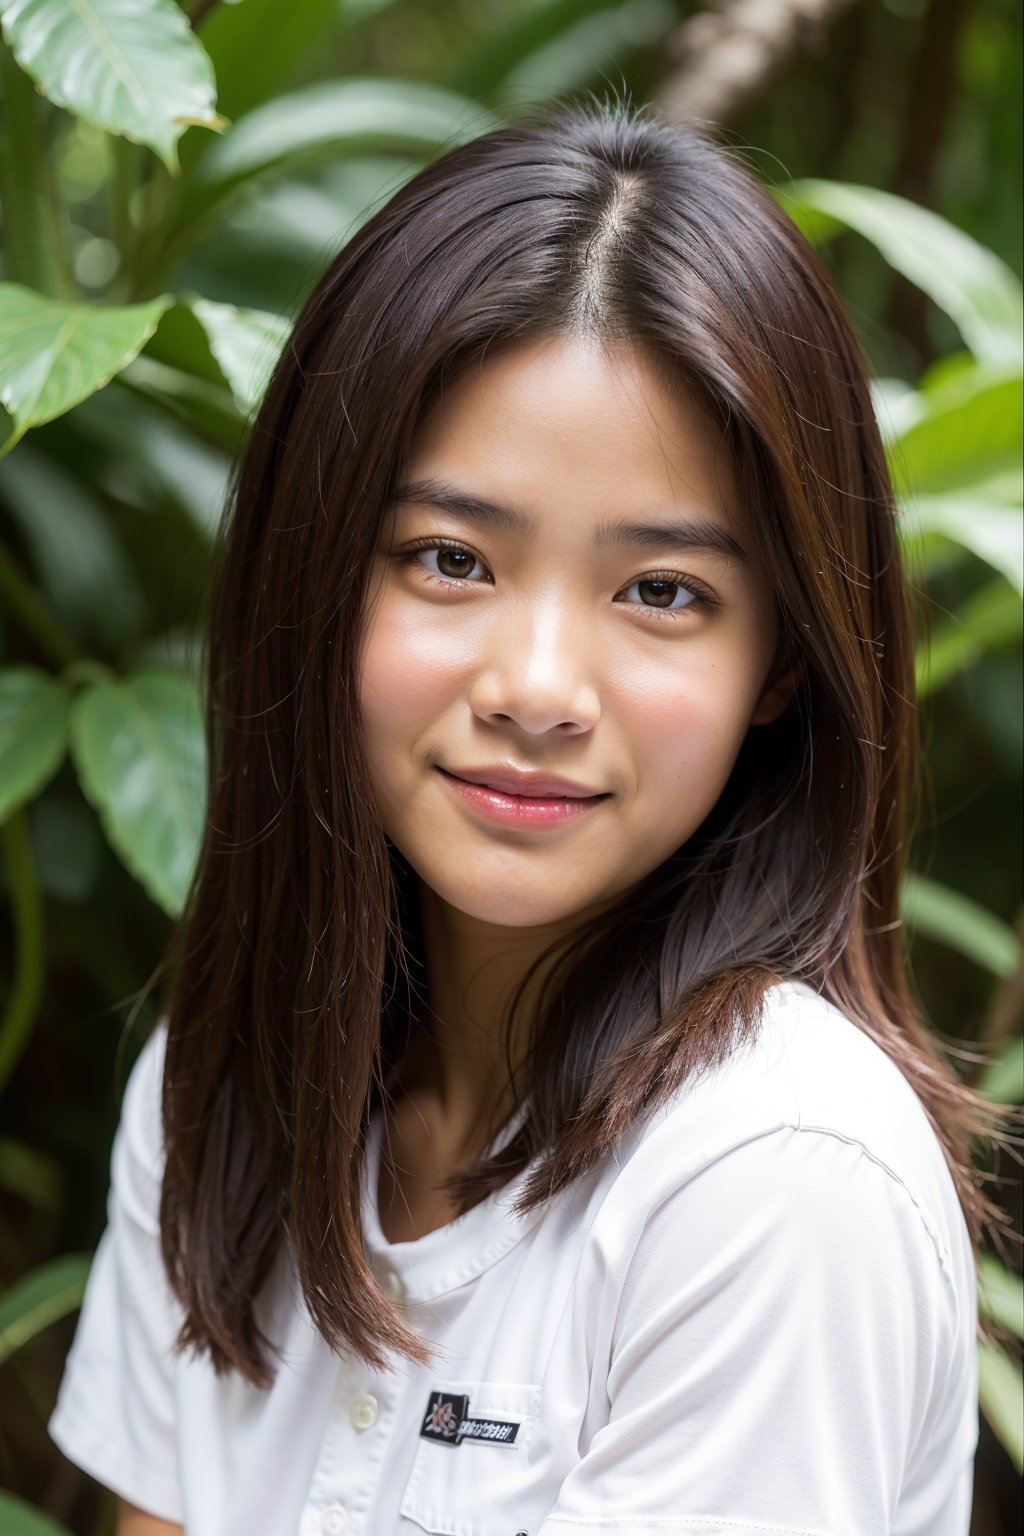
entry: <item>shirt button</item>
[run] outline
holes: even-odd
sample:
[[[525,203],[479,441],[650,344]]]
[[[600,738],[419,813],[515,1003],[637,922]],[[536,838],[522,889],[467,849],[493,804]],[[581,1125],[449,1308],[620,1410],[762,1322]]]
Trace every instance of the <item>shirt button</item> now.
[[[324,1536],[338,1536],[345,1531],[348,1525],[348,1518],[346,1510],[340,1505],[333,1505],[324,1510],[321,1520],[321,1526]]]
[[[361,1432],[367,1430],[375,1424],[378,1416],[378,1402],[372,1395],[360,1395],[352,1400],[349,1411],[351,1423],[357,1431]]]

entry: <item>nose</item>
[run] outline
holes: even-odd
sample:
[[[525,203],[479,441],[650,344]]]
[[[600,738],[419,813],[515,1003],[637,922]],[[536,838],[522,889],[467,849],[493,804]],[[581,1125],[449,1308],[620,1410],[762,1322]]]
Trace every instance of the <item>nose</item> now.
[[[496,724],[512,725],[533,736],[553,732],[574,736],[593,729],[600,715],[600,702],[593,676],[593,650],[581,616],[554,599],[542,606],[518,608],[495,625],[489,637],[488,653],[473,679],[469,703],[478,719]]]

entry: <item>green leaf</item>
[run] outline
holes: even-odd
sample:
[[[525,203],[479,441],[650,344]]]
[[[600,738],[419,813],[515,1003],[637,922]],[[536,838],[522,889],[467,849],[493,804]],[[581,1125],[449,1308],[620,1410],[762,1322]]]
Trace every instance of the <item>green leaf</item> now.
[[[189,124],[220,130],[227,124],[215,111],[216,89],[212,64],[182,10],[170,0],[0,0],[0,27],[16,59],[51,101],[93,124],[152,148],[173,173],[178,169],[177,142]]]
[[[969,494],[922,497],[900,509],[901,533],[905,548],[912,554],[915,544],[929,536],[940,536],[963,547],[1001,573],[1018,591],[1024,594],[1024,522],[1019,508],[986,501],[982,494],[973,499]]]
[[[278,173],[323,159],[372,151],[396,150],[431,153],[472,139],[499,121],[491,113],[458,94],[418,82],[377,78],[327,81],[279,97],[241,117],[225,137],[209,145],[180,188],[180,203],[173,228],[189,224],[241,185],[271,172]]]
[[[4,822],[52,779],[63,761],[67,750],[69,698],[66,689],[47,672],[33,666],[23,665],[0,670],[0,823]]]
[[[67,1528],[48,1515],[33,1508],[23,1500],[12,1494],[0,1491],[0,1526],[5,1536],[72,1536]]]
[[[71,1254],[49,1261],[23,1277],[0,1296],[0,1363],[4,1362],[13,1352],[56,1320],[80,1308],[92,1256],[85,1254]]]
[[[997,1437],[1006,1450],[1019,1473],[1024,1472],[1024,1378],[1020,1369],[1003,1348],[980,1340],[978,1344],[979,1386],[980,1406]]]
[[[71,720],[72,753],[85,794],[98,812],[110,845],[151,896],[171,917],[181,914],[200,846],[205,807],[206,750],[198,694],[189,680],[170,672],[141,671],[123,681],[91,685],[73,702]]]
[[[953,677],[975,664],[989,653],[1018,645],[1024,626],[1024,614],[1019,596],[1013,586],[1000,577],[974,594],[961,605],[958,613],[936,628],[919,649],[917,660],[917,690],[920,697],[936,691]]]
[[[1021,359],[1024,299],[1017,275],[996,255],[942,217],[907,200],[875,188],[806,178],[779,190],[779,199],[799,224],[808,211],[838,222],[870,240],[889,264],[928,295],[957,325],[965,342],[977,358],[1002,365]]]
[[[145,353],[164,363],[213,381],[227,384],[240,411],[247,415],[257,406],[291,328],[286,320],[271,313],[208,300],[198,295],[186,295],[164,315]]]
[[[959,892],[915,874],[907,874],[903,883],[901,909],[904,920],[912,930],[946,945],[1002,979],[1015,973],[1022,961],[1021,946],[1014,931],[999,918]]]
[[[155,329],[160,316],[173,300],[169,294],[143,304],[110,308],[54,301],[18,284],[0,283],[0,400],[13,419],[16,427],[0,450],[0,456],[8,452],[30,428],[54,419],[104,386],[135,357]]]
[[[978,1090],[993,1102],[1007,1104],[1024,1104],[1024,1036],[1018,1036],[1005,1042],[998,1053],[985,1069],[977,1083]]]
[[[979,367],[950,380],[941,387],[918,395],[923,411],[888,449],[897,494],[905,497],[941,493],[964,488],[1011,472],[1019,474],[1024,392],[1021,376]]]
[[[986,1316],[1024,1341],[1024,1280],[1012,1273],[994,1254],[982,1253],[978,1261],[978,1294],[979,1306]]]

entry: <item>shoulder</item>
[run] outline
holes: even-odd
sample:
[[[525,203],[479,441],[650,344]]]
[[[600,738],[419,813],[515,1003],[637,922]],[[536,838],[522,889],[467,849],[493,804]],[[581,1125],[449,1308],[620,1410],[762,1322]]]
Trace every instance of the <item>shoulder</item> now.
[[[593,1226],[595,1240],[617,1228],[614,1245],[623,1260],[661,1209],[670,1204],[682,1224],[698,1210],[706,1211],[709,1192],[737,1223],[771,1210],[777,1228],[823,1234],[827,1228],[891,1230],[897,1221],[955,1293],[968,1294],[973,1284],[973,1257],[966,1225],[943,1149],[919,1098],[894,1061],[846,1015],[802,983],[784,983],[767,991],[759,1028],[718,1066],[684,1085],[622,1145]]]
[[[111,1153],[111,1193],[138,1225],[152,1232],[157,1231],[160,1194],[165,1159],[162,1128],[162,1088],[167,1035],[166,1021],[161,1017],[142,1047],[129,1073],[122,1099],[119,1121]]]

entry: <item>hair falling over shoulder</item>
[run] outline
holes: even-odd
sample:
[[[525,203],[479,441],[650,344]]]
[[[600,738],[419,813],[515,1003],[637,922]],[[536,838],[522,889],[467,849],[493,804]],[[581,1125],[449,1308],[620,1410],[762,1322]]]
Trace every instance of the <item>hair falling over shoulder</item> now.
[[[830,277],[798,230],[736,156],[696,129],[670,125],[642,107],[572,102],[458,144],[426,166],[363,224],[324,274],[299,315],[235,469],[216,551],[204,681],[209,767],[207,819],[192,891],[160,967],[171,971],[162,1113],[167,1157],[161,1201],[162,1255],[186,1319],[178,1342],[264,1386],[274,1375],[257,1301],[277,1257],[286,1247],[311,1316],[327,1341],[381,1368],[390,1350],[424,1362],[429,1350],[378,1284],[366,1260],[360,1215],[366,1121],[386,1094],[415,1010],[421,959],[410,874],[378,825],[362,753],[356,699],[361,628],[374,549],[417,423],[441,387],[502,343],[580,333],[635,341],[670,376],[697,390],[723,424],[776,590],[785,660],[802,678],[794,701],[774,724],[749,733],[723,797],[697,833],[637,890],[564,945],[546,979],[525,1076],[515,1089],[527,1112],[511,1143],[451,1181],[464,1209],[535,1161],[520,1207],[529,1208],[576,1179],[684,1082],[756,1029],[764,989],[780,978],[806,979],[886,1050],[915,1089],[942,1144],[974,1243],[1006,1222],[974,1161],[975,1145],[1005,1141],[1012,1116],[962,1083],[919,1014],[908,983],[898,900],[915,778],[917,733],[910,612],[897,548],[893,499],[861,350]]]

